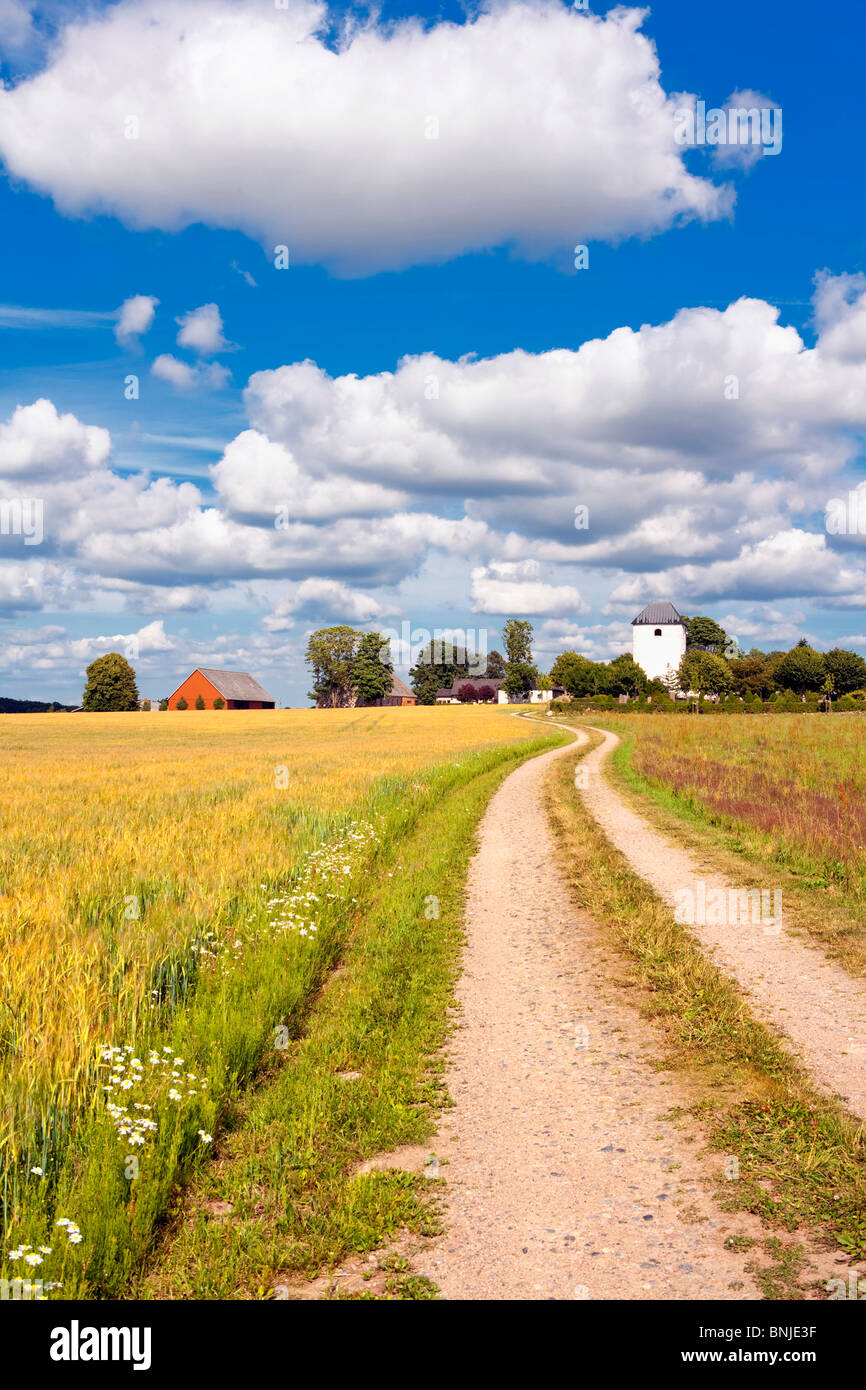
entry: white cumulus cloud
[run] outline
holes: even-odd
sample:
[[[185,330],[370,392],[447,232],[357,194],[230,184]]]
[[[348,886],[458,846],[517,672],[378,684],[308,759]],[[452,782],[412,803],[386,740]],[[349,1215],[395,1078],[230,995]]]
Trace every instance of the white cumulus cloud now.
[[[151,327],[159,300],[152,296],[138,294],[126,299],[118,311],[118,320],[114,330],[116,339],[120,344],[125,345],[135,341]]]
[[[551,0],[505,0],[461,23],[346,21],[336,50],[320,36],[330,17],[324,4],[290,0],[285,9],[251,0],[122,0],[69,22],[42,72],[0,92],[0,151],[10,173],[53,198],[64,214],[113,213],[132,226],[176,230],[195,222],[245,231],[269,246],[288,245],[293,262],[317,262],[351,274],[439,261],[473,250],[509,245],[526,257],[571,257],[574,242],[658,233],[685,219],[726,217],[733,203],[732,192],[690,172],[674,139],[674,111],[685,98],[664,93],[655,46],[640,30],[648,11],[621,6],[602,19]]]

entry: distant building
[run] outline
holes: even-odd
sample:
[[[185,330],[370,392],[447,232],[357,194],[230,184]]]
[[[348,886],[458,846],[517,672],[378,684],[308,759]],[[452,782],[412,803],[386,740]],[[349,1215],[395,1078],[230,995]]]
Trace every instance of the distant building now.
[[[648,678],[666,681],[675,675],[686,649],[686,628],[682,617],[669,601],[650,602],[632,621],[633,633],[633,659],[644,671]]]
[[[197,697],[202,696],[206,709],[213,709],[215,700],[221,699],[226,709],[275,709],[275,701],[261,685],[248,673],[207,668],[196,668],[168,699],[168,710],[177,710],[179,701],[184,698],[189,708],[194,709]]]
[[[437,703],[461,703],[458,692],[468,687],[473,691],[473,702],[497,702],[503,682],[501,678],[471,677],[456,677],[451,686],[437,690],[435,698]],[[492,695],[482,695],[481,691],[492,691]]]
[[[457,677],[451,687],[441,689],[436,692],[436,703],[458,704],[463,703],[491,703],[506,704],[510,702],[502,678],[470,677]],[[515,701],[515,703],[544,703],[565,693],[562,687],[555,686],[550,689],[533,689],[526,693],[525,699]],[[463,701],[460,697],[467,687],[473,692],[471,700]],[[492,697],[485,693],[492,690]]]
[[[372,701],[359,701],[359,704],[369,707],[388,706],[414,706],[418,704],[417,697],[396,674],[392,673],[390,690],[383,698]]]

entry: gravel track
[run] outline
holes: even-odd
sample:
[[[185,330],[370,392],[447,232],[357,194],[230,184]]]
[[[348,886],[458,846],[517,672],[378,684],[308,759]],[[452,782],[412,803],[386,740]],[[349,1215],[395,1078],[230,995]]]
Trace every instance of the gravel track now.
[[[415,1269],[433,1279],[448,1299],[753,1299],[761,1297],[745,1267],[750,1257],[724,1249],[726,1232],[760,1233],[754,1218],[725,1216],[707,1190],[721,1174],[722,1157],[700,1154],[699,1134],[666,1116],[673,1106],[689,1103],[674,1075],[655,1071],[647,1059],[653,1048],[647,1025],[620,1000],[608,977],[617,971],[594,924],[574,907],[556,864],[554,842],[541,799],[542,780],[552,759],[568,754],[568,746],[527,761],[504,781],[486,809],[468,879],[464,971],[457,990],[461,1016],[449,1050],[448,1084],[456,1106],[446,1114],[434,1145],[446,1183],[445,1235],[429,1245]]]

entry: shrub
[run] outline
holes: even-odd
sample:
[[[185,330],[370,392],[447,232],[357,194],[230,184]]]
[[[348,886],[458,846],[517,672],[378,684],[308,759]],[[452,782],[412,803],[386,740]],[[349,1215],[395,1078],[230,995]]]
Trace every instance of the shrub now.
[[[221,709],[225,708],[225,701],[222,696],[218,696],[213,703],[213,709]]]
[[[195,710],[203,710],[206,708],[205,701],[202,695],[200,694],[196,697],[195,704]]]
[[[164,711],[168,710],[168,699],[164,698],[159,701],[159,705],[158,707],[160,711]]]
[[[142,701],[141,706],[142,711],[146,711],[147,712],[151,711],[151,702],[148,698]]]
[[[185,698],[186,697],[181,696],[177,703],[177,710],[185,710],[189,708],[188,703]]]
[[[839,711],[850,711],[862,708],[862,703],[854,698],[853,693],[844,695],[836,702],[836,709]]]

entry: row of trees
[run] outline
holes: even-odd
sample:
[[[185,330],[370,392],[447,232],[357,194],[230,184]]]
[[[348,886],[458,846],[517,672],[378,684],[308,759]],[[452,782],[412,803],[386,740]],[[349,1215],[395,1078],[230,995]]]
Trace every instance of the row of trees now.
[[[424,646],[409,674],[413,691],[420,704],[434,704],[438,690],[457,687],[458,697],[469,699],[495,699],[496,687],[467,686],[461,697],[460,681],[500,681],[511,697],[516,699],[538,685],[540,677],[531,654],[533,626],[526,620],[508,619],[502,630],[506,656],[493,649],[484,659],[452,643],[436,640]],[[391,688],[393,665],[387,655],[388,641],[378,632],[364,633],[344,624],[315,631],[308,638],[305,658],[312,675],[312,689],[307,693],[319,708],[338,708],[383,698]]]

